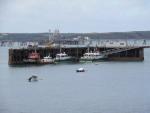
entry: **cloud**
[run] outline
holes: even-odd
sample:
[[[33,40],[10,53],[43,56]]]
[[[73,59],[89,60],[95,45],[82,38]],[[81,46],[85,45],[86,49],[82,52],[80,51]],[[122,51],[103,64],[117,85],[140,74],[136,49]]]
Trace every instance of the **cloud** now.
[[[147,0],[110,0],[73,0],[5,0],[7,1],[0,2],[2,4],[0,10],[0,24],[1,22],[0,32],[42,32],[46,31],[50,28],[55,29],[55,28],[59,28],[64,32],[102,32],[119,31],[142,30],[146,30],[150,29],[150,25],[148,25],[149,20],[150,18],[149,14],[150,8],[150,2]]]

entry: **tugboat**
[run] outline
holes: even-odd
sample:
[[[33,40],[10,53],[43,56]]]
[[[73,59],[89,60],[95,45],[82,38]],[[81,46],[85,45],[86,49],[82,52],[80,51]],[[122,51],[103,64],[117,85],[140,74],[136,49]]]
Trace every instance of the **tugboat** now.
[[[36,52],[29,53],[28,58],[29,59],[27,59],[22,60],[26,63],[40,63],[40,54],[35,51]]]

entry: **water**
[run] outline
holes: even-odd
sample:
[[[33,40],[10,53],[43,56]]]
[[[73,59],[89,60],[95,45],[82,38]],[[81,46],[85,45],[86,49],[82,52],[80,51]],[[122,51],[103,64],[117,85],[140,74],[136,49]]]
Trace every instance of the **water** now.
[[[8,55],[7,48],[0,48],[0,109],[0,113],[149,113],[150,111],[150,68],[150,49],[145,50],[145,62],[101,62],[96,65],[94,63],[76,64],[45,65],[43,66],[31,66],[11,67],[7,65],[8,59]],[[38,82],[34,82],[30,83],[27,79],[33,74],[37,74],[40,79]],[[86,73],[76,73],[75,69],[82,67],[86,69]]]

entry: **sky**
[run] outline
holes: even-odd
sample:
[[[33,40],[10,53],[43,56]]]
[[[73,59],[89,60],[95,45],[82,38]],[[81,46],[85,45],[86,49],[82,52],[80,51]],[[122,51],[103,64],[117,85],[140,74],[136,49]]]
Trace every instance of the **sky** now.
[[[145,31],[143,30],[150,31],[150,0],[0,0],[0,33],[30,33],[47,32],[50,28],[52,32],[54,29],[58,29],[62,32],[68,33],[69,32],[77,33],[100,32],[115,32],[138,31]]]

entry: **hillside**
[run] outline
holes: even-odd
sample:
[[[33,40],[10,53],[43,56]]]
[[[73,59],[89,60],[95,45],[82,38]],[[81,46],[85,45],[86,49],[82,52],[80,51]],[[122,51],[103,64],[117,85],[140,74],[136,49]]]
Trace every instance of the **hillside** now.
[[[62,38],[73,38],[79,36],[85,36],[95,39],[150,39],[150,31],[135,31],[131,32],[118,32],[102,33],[62,33],[60,34]],[[39,41],[39,42],[48,40],[48,35],[50,34],[46,33],[0,33],[0,41],[24,41],[22,42],[27,41]]]

